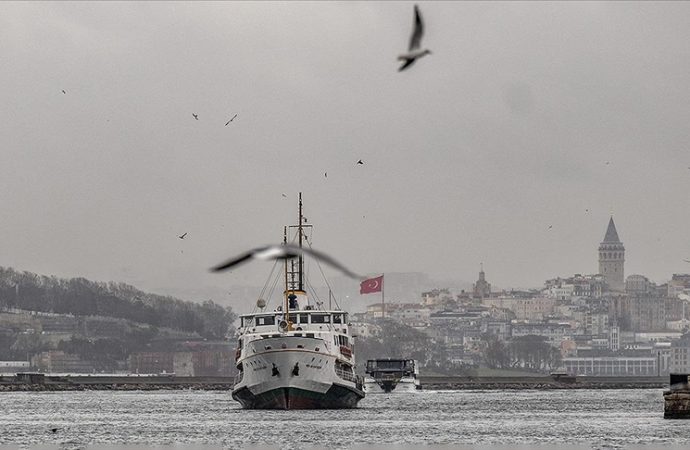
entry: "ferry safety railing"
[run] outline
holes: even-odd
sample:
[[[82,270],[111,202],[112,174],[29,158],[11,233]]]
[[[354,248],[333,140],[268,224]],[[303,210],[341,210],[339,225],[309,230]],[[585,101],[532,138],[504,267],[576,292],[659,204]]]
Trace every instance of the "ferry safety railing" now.
[[[356,378],[352,371],[348,371],[340,367],[336,366],[335,367],[335,371],[338,376],[343,379],[347,381],[353,382],[357,382]]]

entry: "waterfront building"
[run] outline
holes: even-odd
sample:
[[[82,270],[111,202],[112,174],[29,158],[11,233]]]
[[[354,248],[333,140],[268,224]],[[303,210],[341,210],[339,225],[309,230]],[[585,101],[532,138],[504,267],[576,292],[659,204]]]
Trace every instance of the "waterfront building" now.
[[[690,338],[687,334],[684,338],[671,343],[671,352],[670,371],[676,373],[690,373]]]
[[[622,291],[625,289],[624,274],[625,248],[619,238],[613,218],[611,216],[604,239],[600,244],[599,249],[599,272],[604,278],[610,289],[616,291]]]
[[[563,365],[568,373],[572,375],[603,376],[657,376],[657,357],[648,356],[644,357],[640,356],[636,357],[628,356],[593,356],[591,357],[569,357],[563,358]]]
[[[31,358],[31,366],[37,367],[38,371],[49,373],[93,373],[95,369],[91,362],[83,360],[77,355],[65,353],[64,351],[54,350],[42,352],[35,355]]]

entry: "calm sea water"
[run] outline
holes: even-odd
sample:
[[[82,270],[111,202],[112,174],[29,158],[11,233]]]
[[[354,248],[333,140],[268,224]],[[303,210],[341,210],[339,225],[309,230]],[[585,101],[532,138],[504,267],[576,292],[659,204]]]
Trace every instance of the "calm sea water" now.
[[[662,390],[552,390],[548,391],[424,391],[408,394],[370,394],[353,410],[299,411],[252,411],[240,409],[227,392],[211,391],[176,391],[120,392],[98,391],[40,393],[32,392],[0,393],[0,448],[113,448],[142,445],[169,448],[234,448],[252,446],[281,448],[381,448],[381,444],[393,444],[391,448],[404,448],[438,444],[453,446],[461,444],[475,448],[508,448],[572,444],[579,448],[627,448],[643,444],[653,449],[672,445],[690,449],[690,421],[664,420]]]

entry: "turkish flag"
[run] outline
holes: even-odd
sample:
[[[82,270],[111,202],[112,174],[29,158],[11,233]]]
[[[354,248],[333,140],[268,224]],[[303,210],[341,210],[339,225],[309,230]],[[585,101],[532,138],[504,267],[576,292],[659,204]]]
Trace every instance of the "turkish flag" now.
[[[382,292],[383,282],[383,275],[375,278],[368,279],[361,282],[360,287],[360,294],[365,294],[378,292]]]

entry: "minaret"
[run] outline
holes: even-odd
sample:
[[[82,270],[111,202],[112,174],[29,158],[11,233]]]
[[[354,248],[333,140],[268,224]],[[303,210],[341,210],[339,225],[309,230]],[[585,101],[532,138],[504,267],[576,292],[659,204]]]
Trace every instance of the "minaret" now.
[[[599,247],[599,272],[604,278],[611,290],[620,291],[625,291],[624,272],[625,249],[618,236],[616,228],[612,217],[611,216],[605,236]]]

